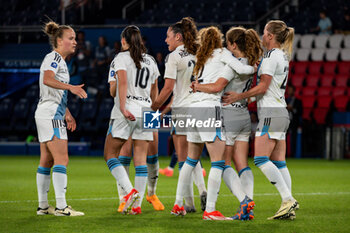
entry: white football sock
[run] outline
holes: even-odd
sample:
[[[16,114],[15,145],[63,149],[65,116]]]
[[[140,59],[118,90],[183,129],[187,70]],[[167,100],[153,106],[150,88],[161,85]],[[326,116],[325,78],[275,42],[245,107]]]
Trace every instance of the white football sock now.
[[[289,171],[287,167],[283,167],[285,168],[280,168],[279,171],[280,171],[287,186],[291,193],[292,191],[292,184],[291,177]]]
[[[53,184],[55,192],[56,202],[56,207],[59,209],[63,209],[67,206],[66,199],[65,195],[67,187],[67,180],[66,167],[63,165],[55,165],[54,167],[53,165],[52,176]]]
[[[186,162],[183,165],[180,171],[178,181],[176,195],[176,199],[175,204],[179,205],[180,207],[183,206],[183,199],[185,195],[189,195],[186,193],[190,193],[190,186],[193,182],[191,178],[192,172],[198,161],[199,160],[195,160],[188,158],[187,158]],[[188,200],[189,202],[192,200]],[[189,162],[187,162],[188,159]],[[193,193],[193,188],[192,191]]]
[[[188,189],[185,189],[184,191],[184,195],[185,205],[190,207],[194,207],[194,200],[193,183],[193,171],[190,175],[190,181]]]
[[[193,179],[199,191],[199,195],[203,194],[202,193],[207,191],[206,188],[201,165],[199,161],[193,171]]]
[[[222,176],[225,183],[232,193],[236,196],[240,203],[241,202],[244,200],[244,199],[246,195],[243,190],[242,185],[241,187],[241,182],[235,170],[230,166],[226,165],[224,168]]]
[[[243,168],[240,172],[239,170],[239,175],[241,183],[243,190],[249,198],[253,200],[254,181],[254,177],[251,169],[249,168],[251,167],[245,167],[247,168]]]
[[[220,160],[222,161],[211,162],[211,167],[208,178],[208,190],[207,195],[206,212],[211,212],[216,210],[216,208],[215,208],[218,195],[220,189],[221,181],[222,174],[225,162],[224,160]]]
[[[135,174],[135,188],[139,193],[140,197],[135,203],[133,207],[141,207],[142,202],[146,188],[148,174],[147,171],[147,166],[145,165],[135,166],[136,173]]]
[[[283,178],[281,173],[275,165],[271,162],[267,156],[256,156],[254,159],[255,164],[257,165],[271,183],[276,187],[280,194],[283,202],[284,201],[288,200],[293,199],[293,198],[290,191],[287,186]]]
[[[286,184],[290,191],[292,191],[291,186],[292,185],[291,178],[289,171],[286,165],[286,161],[277,161],[271,160],[271,163],[272,161],[274,165],[278,168],[281,173]]]
[[[125,169],[121,164],[117,158],[112,158],[107,161],[107,164],[109,168],[111,173],[114,177],[118,183],[118,186],[120,186],[121,190],[122,191],[118,193],[122,193],[123,192],[128,194],[133,188],[133,187],[127,174]]]
[[[37,170],[37,174],[36,178],[37,184],[38,197],[39,207],[43,209],[49,207],[48,198],[48,194],[50,186],[51,177],[50,176],[50,172],[51,168],[48,168],[39,166]]]
[[[151,196],[155,194],[156,192],[156,188],[158,179],[159,171],[159,167],[158,154],[150,156],[147,156],[147,164],[148,176],[148,180],[147,184],[148,184],[147,188],[148,196]]]

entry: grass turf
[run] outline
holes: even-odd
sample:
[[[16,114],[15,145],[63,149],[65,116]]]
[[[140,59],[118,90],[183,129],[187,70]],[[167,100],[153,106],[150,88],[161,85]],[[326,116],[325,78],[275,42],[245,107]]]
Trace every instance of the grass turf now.
[[[197,189],[195,188],[197,212],[183,217],[176,217],[169,214],[175,199],[178,172],[176,168],[174,176],[170,178],[160,175],[157,190],[157,194],[165,206],[165,211],[156,212],[144,198],[142,208],[142,214],[135,216],[124,216],[116,211],[118,201],[115,180],[110,173],[103,159],[95,157],[71,157],[68,169],[68,179],[67,202],[75,209],[86,212],[84,217],[75,217],[36,216],[37,201],[36,184],[36,171],[40,157],[0,156],[0,232],[271,232],[350,232],[349,222],[350,218],[350,161],[300,160],[289,159],[287,164],[292,176],[294,197],[300,202],[300,208],[295,221],[266,220],[266,218],[273,215],[278,209],[280,205],[280,198],[274,186],[270,184],[260,171],[249,161],[254,174],[255,184],[254,190],[256,206],[254,212],[256,218],[252,221],[227,221],[223,222],[203,221],[200,206]],[[239,204],[222,181],[220,193],[217,204],[217,209],[227,216],[232,216]],[[160,168],[168,165],[170,158],[160,157]],[[49,194],[50,205],[55,205],[52,182]],[[202,162],[208,173],[210,166],[209,159],[203,159]],[[131,166],[131,176],[133,182],[134,170]]]

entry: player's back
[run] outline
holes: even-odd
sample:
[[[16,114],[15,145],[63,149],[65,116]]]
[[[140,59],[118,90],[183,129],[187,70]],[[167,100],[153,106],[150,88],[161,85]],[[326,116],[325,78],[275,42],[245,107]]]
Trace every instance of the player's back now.
[[[143,54],[143,58],[140,63],[141,65],[141,69],[137,68],[134,61],[130,55],[130,51],[126,51],[118,54],[114,60],[115,71],[122,70],[126,70],[127,76],[127,89],[126,104],[126,108],[133,113],[137,117],[141,117],[141,107],[150,107],[152,103],[151,96],[150,98],[151,87],[155,82],[159,75],[159,72],[154,58],[147,54]]]
[[[217,80],[221,75],[221,73],[225,66],[225,62],[222,61],[224,61],[226,56],[228,56],[232,57],[232,55],[227,49],[223,48],[218,48],[213,51],[212,55],[206,62],[203,68],[200,72],[200,74],[198,78],[198,82],[202,84],[215,83]],[[204,101],[215,102],[220,102],[223,91],[220,92],[211,94],[202,92],[199,92],[193,93],[191,97],[192,103],[200,102]]]
[[[249,90],[251,86],[253,79],[254,75],[238,75],[229,65],[225,65],[225,67],[222,73],[222,77],[223,77],[229,81],[229,82],[225,88],[224,91],[225,92],[233,91],[237,93],[241,93]],[[248,100],[244,99],[232,104],[230,106],[245,107],[247,106],[247,101]],[[248,65],[248,59],[246,58],[238,58],[238,59],[242,64],[247,65]]]

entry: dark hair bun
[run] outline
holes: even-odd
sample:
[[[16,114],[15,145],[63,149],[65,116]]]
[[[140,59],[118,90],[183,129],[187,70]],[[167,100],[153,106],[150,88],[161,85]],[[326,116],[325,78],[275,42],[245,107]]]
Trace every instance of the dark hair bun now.
[[[44,31],[47,35],[51,36],[55,34],[59,28],[59,25],[56,23],[52,21],[51,21],[47,23],[46,23]]]

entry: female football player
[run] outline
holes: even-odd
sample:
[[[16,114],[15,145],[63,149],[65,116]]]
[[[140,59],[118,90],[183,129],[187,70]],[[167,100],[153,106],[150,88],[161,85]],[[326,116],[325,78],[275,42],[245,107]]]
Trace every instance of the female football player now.
[[[69,55],[75,52],[76,43],[74,30],[69,26],[63,25],[59,25],[51,21],[45,25],[44,31],[49,37],[53,51],[46,55],[41,65],[39,82],[40,90],[40,99],[35,114],[35,118],[40,146],[40,163],[36,174],[39,205],[37,211],[37,215],[42,215],[53,214],[57,216],[81,216],[85,213],[74,210],[67,204],[65,195],[67,184],[68,146],[66,127],[73,132],[76,128],[76,122],[67,107],[67,99],[68,91],[82,98],[86,98],[87,94],[82,88],[84,84],[74,86],[69,84],[70,78],[65,58]],[[50,174],[52,166],[52,177],[56,200],[56,210],[48,204],[47,194],[50,186]]]
[[[258,110],[259,122],[255,138],[255,153],[254,162],[261,170],[271,183],[276,187],[280,194],[282,199],[281,207],[274,216],[268,219],[295,219],[295,210],[299,208],[299,204],[293,197],[291,191],[291,178],[285,162],[286,147],[285,136],[289,123],[289,117],[284,96],[288,75],[289,65],[289,61],[292,51],[292,47],[294,36],[294,29],[286,25],[283,21],[274,20],[269,22],[265,25],[263,37],[263,45],[268,51],[265,53],[258,70],[258,85],[243,93],[239,93],[232,91],[226,93],[223,99],[226,104],[230,104],[256,95]]]
[[[121,35],[122,51],[113,59],[110,69],[109,81],[111,95],[115,97],[115,104],[112,110],[110,123],[105,143],[104,157],[111,172],[123,190],[129,194],[124,197],[125,205],[122,213],[141,214],[141,205],[146,186],[147,178],[147,167],[146,162],[148,142],[153,140],[153,131],[143,131],[142,116],[142,108],[149,108],[152,103],[152,97],[154,97],[157,90],[157,80],[159,73],[155,60],[150,56],[145,54],[146,50],[142,40],[140,31],[138,27],[132,25],[127,27],[123,30]],[[131,136],[134,146],[134,162],[136,171],[135,180],[135,189],[133,189],[125,169],[117,158],[123,145]]]
[[[225,163],[224,159],[225,141],[221,113],[221,105],[220,101],[222,92],[215,93],[195,92],[190,97],[191,100],[189,114],[191,117],[190,121],[195,123],[187,133],[188,149],[188,156],[179,177],[183,182],[178,186],[175,205],[174,204],[173,212],[183,215],[181,197],[183,194],[183,186],[188,186],[188,178],[193,169],[196,165],[205,143],[209,153],[211,161],[211,167],[208,178],[208,192],[206,206],[203,216],[204,220],[233,220],[223,216],[220,212],[216,210],[215,206],[221,182],[221,178]],[[196,82],[204,84],[211,83],[215,83],[226,64],[229,64],[238,74],[252,74],[255,72],[254,67],[242,64],[226,49],[222,47],[222,34],[218,28],[214,27],[209,27],[201,30],[199,34],[200,42],[200,46],[196,54],[196,64],[193,72],[196,77]],[[250,210],[254,207],[254,202],[245,196],[244,203],[247,207],[244,214],[248,214]],[[211,120],[215,120],[214,124],[209,123],[209,127],[205,126],[204,122]]]
[[[253,190],[254,180],[252,172],[248,164],[249,138],[251,131],[251,122],[249,112],[247,106],[248,104],[246,99],[245,99],[227,106],[222,106],[226,138],[225,159],[225,165],[223,173],[223,178],[226,184],[241,203],[246,195],[253,200]],[[242,64],[249,64],[253,66],[262,55],[261,43],[258,35],[254,29],[246,29],[242,27],[232,27],[226,34],[226,39],[227,47]],[[215,83],[206,84],[194,83],[194,91],[199,91],[207,93],[215,93],[220,92],[225,89],[226,92],[230,91],[243,92],[249,89],[253,79],[253,75],[238,75],[230,66],[226,65],[222,73],[222,77],[218,79]],[[252,212],[247,216],[243,216],[239,211],[234,217],[234,219],[246,220],[254,217]],[[235,168],[239,173],[239,177],[231,166],[231,158],[234,162]]]
[[[165,75],[164,73],[165,82],[164,86],[155,102],[152,105],[152,109],[156,110],[160,108],[168,98],[173,91],[172,110],[172,121],[176,122],[180,120],[180,115],[184,115],[187,107],[189,106],[189,97],[191,90],[190,88],[192,73],[194,66],[194,56],[197,50],[198,46],[196,42],[197,28],[193,19],[189,17],[185,17],[180,21],[170,26],[167,31],[167,36],[165,41],[168,45],[168,49],[172,52],[166,57],[165,66]],[[172,132],[175,149],[178,157],[180,171],[188,153],[186,135],[186,130],[177,126],[173,128]],[[198,188],[201,199],[201,206],[204,211],[204,207],[206,198],[206,189],[200,163],[198,165],[191,176]],[[195,212],[192,182],[191,185],[184,195],[187,212]]]

